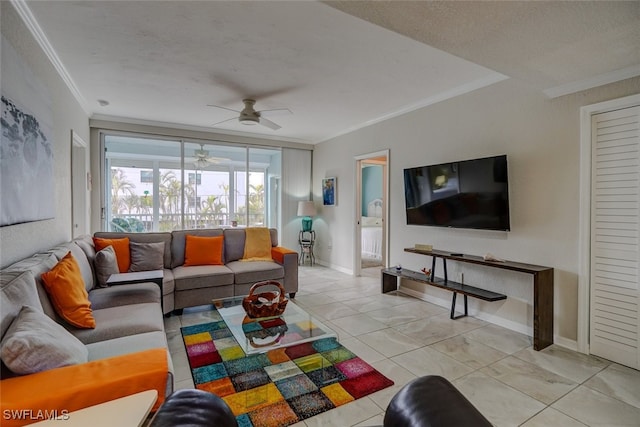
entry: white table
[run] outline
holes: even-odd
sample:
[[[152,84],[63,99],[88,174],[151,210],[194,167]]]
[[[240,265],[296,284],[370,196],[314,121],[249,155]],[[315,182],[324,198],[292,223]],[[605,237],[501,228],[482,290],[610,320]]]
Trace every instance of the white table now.
[[[30,425],[41,427],[84,427],[88,426],[97,427],[138,427],[142,426],[150,412],[150,411],[157,399],[158,394],[156,390],[149,390],[121,398],[68,413],[66,416],[61,416],[57,419],[41,421]]]

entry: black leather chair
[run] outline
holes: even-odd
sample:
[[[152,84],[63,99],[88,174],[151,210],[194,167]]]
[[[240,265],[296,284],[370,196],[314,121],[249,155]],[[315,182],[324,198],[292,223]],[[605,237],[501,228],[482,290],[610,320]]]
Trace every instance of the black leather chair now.
[[[384,427],[491,427],[491,423],[446,379],[440,376],[425,376],[416,379],[404,386],[392,399],[387,408],[384,419]]]
[[[197,389],[184,389],[176,391],[170,395],[160,407],[147,426],[152,427],[209,427],[213,426],[220,427],[238,427],[236,419],[227,404],[219,397],[211,393]]]

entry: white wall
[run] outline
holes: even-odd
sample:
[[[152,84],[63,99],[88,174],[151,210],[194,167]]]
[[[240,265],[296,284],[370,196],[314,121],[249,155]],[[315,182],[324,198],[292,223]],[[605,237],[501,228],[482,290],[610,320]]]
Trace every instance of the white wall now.
[[[550,100],[522,83],[510,80],[388,120],[317,145],[314,152],[313,171],[313,187],[316,198],[320,198],[322,177],[338,177],[338,206],[321,208],[315,228],[318,233],[316,255],[321,263],[346,271],[353,271],[354,223],[354,156],[389,148],[390,152],[390,217],[390,263],[416,270],[430,265],[430,258],[404,252],[403,248],[419,243],[432,244],[434,248],[477,255],[491,253],[500,258],[553,267],[555,272],[555,334],[570,345],[577,338],[578,219],[579,207],[579,107],[640,92],[640,77],[576,94]],[[406,225],[404,203],[403,168],[489,156],[508,154],[512,232],[491,232]],[[479,317],[531,335],[532,331],[532,289],[531,276],[466,264],[449,263],[449,276],[456,278],[459,271],[464,272],[464,282],[508,294],[505,302],[482,303],[470,298],[470,311]],[[451,293],[412,282],[410,287],[421,296],[445,306],[450,305]]]
[[[8,226],[0,228],[0,268],[34,253],[71,239],[71,132],[72,128],[85,142],[89,140],[88,118],[26,27],[9,2],[2,1],[0,5],[1,13],[1,33],[13,47],[22,60],[31,70],[37,79],[48,89],[52,104],[54,172],[56,208],[54,219]],[[24,76],[18,76],[5,72],[6,64],[3,60],[2,65],[0,85],[4,93],[11,88],[25,84]]]

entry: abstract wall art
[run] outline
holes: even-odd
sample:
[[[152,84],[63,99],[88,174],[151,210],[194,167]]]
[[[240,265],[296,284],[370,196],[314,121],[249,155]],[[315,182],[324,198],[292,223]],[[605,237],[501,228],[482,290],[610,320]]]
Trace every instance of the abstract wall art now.
[[[53,185],[53,151],[50,137],[37,118],[30,114],[11,100],[2,95],[2,116],[0,120],[2,133],[0,148],[0,226],[53,218],[55,213]]]

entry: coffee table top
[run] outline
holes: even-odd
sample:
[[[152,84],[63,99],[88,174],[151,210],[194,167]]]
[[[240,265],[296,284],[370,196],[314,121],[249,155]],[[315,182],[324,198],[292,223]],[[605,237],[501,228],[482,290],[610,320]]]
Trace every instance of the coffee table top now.
[[[322,338],[337,337],[336,333],[290,300],[283,314],[279,316],[260,318],[249,318],[241,304],[244,296],[238,296],[229,298],[217,299],[212,301],[224,321],[243,350],[247,354],[263,353],[274,349],[317,340]]]

